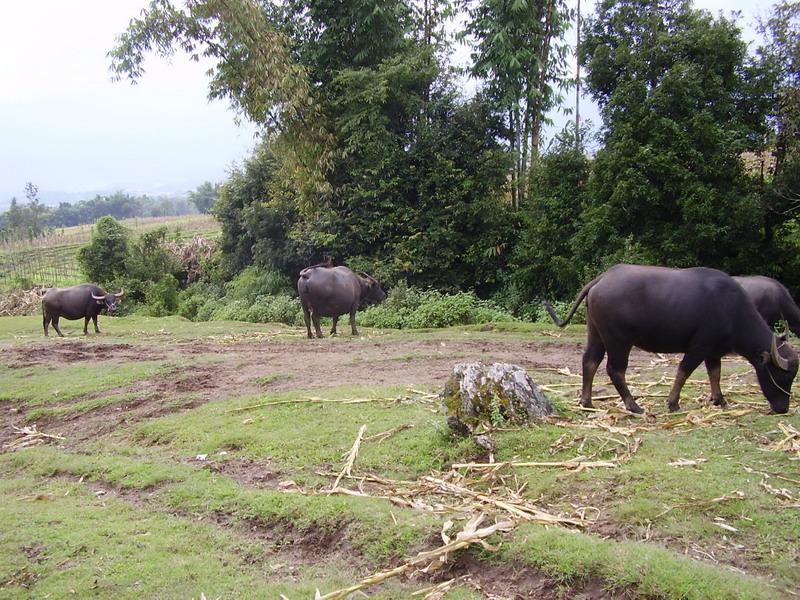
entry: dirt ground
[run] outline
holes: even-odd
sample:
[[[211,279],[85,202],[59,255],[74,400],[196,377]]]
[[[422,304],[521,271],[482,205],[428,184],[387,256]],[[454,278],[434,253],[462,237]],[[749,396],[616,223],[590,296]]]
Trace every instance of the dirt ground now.
[[[38,419],[38,430],[64,435],[67,448],[143,419],[186,410],[206,402],[259,393],[298,390],[307,393],[316,388],[367,384],[440,389],[456,362],[512,362],[525,368],[532,376],[569,377],[564,368],[578,377],[584,341],[533,342],[494,339],[444,340],[368,340],[360,339],[236,342],[218,342],[206,339],[173,341],[164,344],[110,343],[89,338],[56,345],[45,339],[22,346],[0,346],[0,362],[13,369],[47,365],[58,367],[74,364],[91,364],[102,370],[133,361],[159,361],[175,367],[165,373],[118,388],[85,395],[59,405],[48,404],[47,408],[67,408],[72,404],[99,397],[126,394],[125,400],[89,411]],[[474,589],[489,593],[489,597],[554,599],[564,597],[565,589],[535,571],[510,565],[473,564],[475,557],[466,554],[440,577],[464,577]],[[304,534],[275,533],[273,525],[250,523],[246,535],[261,540],[290,563],[308,561],[307,551],[317,556],[321,540],[307,541]],[[283,476],[268,465],[233,461],[225,464],[225,474],[250,487],[274,488]],[[629,373],[643,372],[650,381],[664,377],[671,382],[678,356],[667,359],[635,350],[631,356]],[[14,436],[12,425],[28,425],[27,410],[16,404],[0,402],[0,420],[7,425],[0,430],[0,446]],[[599,582],[589,581],[569,591],[570,597],[593,599],[616,597]],[[330,540],[324,546],[366,573],[368,567],[355,555]],[[147,492],[129,492],[99,485],[97,492],[118,495],[134,503],[147,502]],[[595,381],[594,396],[616,394],[601,366]],[[597,531],[603,537],[619,537],[619,531]],[[605,400],[599,406],[618,405],[618,400]],[[222,527],[227,516],[219,515]]]
[[[6,348],[0,352],[0,362],[13,369],[45,365],[56,367],[80,363],[96,365],[98,369],[113,368],[114,364],[157,360],[180,365],[167,374],[136,382],[128,386],[85,395],[62,404],[49,404],[48,408],[67,408],[71,404],[100,396],[130,394],[132,399],[88,412],[68,415],[61,419],[45,418],[38,421],[39,430],[53,429],[76,442],[112,431],[123,424],[194,407],[205,402],[252,394],[364,384],[433,387],[442,386],[455,363],[477,361],[486,363],[507,362],[519,364],[533,375],[538,371],[554,371],[566,367],[573,373],[580,373],[582,342],[550,343],[488,340],[442,341],[436,340],[376,341],[354,340],[317,340],[282,342],[218,343],[206,341],[186,341],[161,346],[94,342],[91,338],[57,346],[46,342]],[[25,410],[0,402],[0,415],[11,425],[21,426],[25,419]],[[631,371],[652,366],[653,355],[635,351],[631,357]],[[596,378],[595,394],[614,393],[601,368]],[[9,427],[0,431],[0,445],[14,431]],[[675,367],[665,363],[659,368],[670,375]],[[175,404],[182,396],[186,402]]]

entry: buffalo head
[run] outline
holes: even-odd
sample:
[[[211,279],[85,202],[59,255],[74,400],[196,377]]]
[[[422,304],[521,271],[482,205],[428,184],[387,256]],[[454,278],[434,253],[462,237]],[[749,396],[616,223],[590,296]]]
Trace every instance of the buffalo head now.
[[[361,300],[368,303],[378,303],[385,299],[386,295],[376,280],[368,274],[362,272],[358,274],[361,284]]]
[[[791,386],[797,374],[800,360],[796,351],[779,337],[773,336],[770,351],[763,351],[761,364],[756,366],[756,371],[759,383],[774,413],[785,413],[789,410]]]
[[[120,290],[120,292],[113,294],[107,293],[103,295],[98,295],[92,294],[92,297],[98,305],[102,305],[109,315],[117,313],[119,302],[120,304],[124,295],[124,290]]]

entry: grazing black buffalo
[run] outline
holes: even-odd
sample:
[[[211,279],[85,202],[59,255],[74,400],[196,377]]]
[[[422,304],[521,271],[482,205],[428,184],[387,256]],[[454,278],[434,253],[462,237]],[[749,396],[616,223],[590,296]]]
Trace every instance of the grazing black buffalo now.
[[[741,286],[724,272],[706,268],[675,269],[621,264],[613,267],[589,283],[582,289],[564,320],[559,320],[552,306],[545,302],[546,309],[559,327],[565,326],[585,297],[587,304],[587,344],[583,355],[581,405],[590,408],[593,377],[602,359],[607,353],[607,372],[628,410],[637,413],[643,412],[629,391],[625,379],[630,350],[634,346],[650,352],[684,353],[666,403],[670,411],[679,411],[680,392],[686,380],[701,362],[705,362],[711,385],[711,399],[715,405],[726,406],[719,384],[721,357],[731,352],[739,353],[753,365],[762,391],[775,413],[788,412],[791,386],[798,370],[798,355],[788,344],[776,337],[761,317]]]
[[[748,276],[746,277],[733,277],[748,295],[765,321],[772,327],[776,326],[781,320],[785,320],[792,332],[800,337],[800,310],[787,289],[779,282],[774,279],[763,276]]]
[[[117,310],[117,306],[124,294],[124,290],[114,294],[107,293],[101,288],[92,284],[83,284],[66,288],[50,288],[42,298],[43,324],[44,332],[47,337],[50,321],[60,337],[64,337],[58,325],[59,318],[63,317],[69,320],[85,318],[84,335],[88,334],[88,324],[90,319],[93,321],[95,332],[100,333],[97,320],[99,314],[105,310],[109,314],[114,314]]]
[[[313,338],[310,325],[310,318],[312,318],[317,338],[323,337],[320,327],[320,317],[327,316],[334,318],[330,335],[336,335],[337,322],[340,315],[349,313],[351,329],[354,336],[358,335],[355,318],[356,312],[361,302],[380,302],[385,298],[385,294],[376,280],[365,273],[357,274],[344,266],[328,267],[323,264],[303,269],[300,273],[297,286],[309,338]]]

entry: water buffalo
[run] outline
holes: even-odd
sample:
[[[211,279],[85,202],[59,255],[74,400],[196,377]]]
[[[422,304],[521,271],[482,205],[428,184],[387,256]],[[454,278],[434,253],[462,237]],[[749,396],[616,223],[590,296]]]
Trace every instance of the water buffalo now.
[[[124,290],[114,294],[107,293],[101,288],[92,284],[83,284],[66,288],[52,288],[47,291],[42,299],[43,325],[45,337],[49,335],[48,330],[51,320],[54,328],[60,337],[64,337],[58,325],[59,318],[63,317],[69,320],[85,318],[84,335],[88,334],[88,324],[90,319],[93,321],[95,332],[100,333],[97,320],[99,314],[105,310],[109,314],[114,314],[124,294]]]
[[[792,332],[800,337],[800,310],[787,289],[779,282],[771,278],[763,276],[750,276],[746,277],[732,277],[745,291],[751,299],[764,320],[772,327],[776,326],[781,320],[785,320]]]
[[[711,399],[715,405],[726,406],[719,384],[721,357],[731,352],[739,353],[753,365],[761,388],[773,411],[781,414],[788,411],[791,386],[798,370],[798,355],[790,346],[773,334],[741,286],[725,273],[709,268],[676,269],[621,264],[613,267],[590,282],[582,289],[564,320],[560,320],[549,302],[544,305],[558,327],[565,326],[585,297],[587,304],[587,344],[583,355],[581,405],[590,408],[593,378],[602,359],[607,353],[607,373],[629,411],[637,413],[643,412],[629,391],[625,379],[630,350],[634,346],[650,352],[684,353],[667,401],[669,411],[679,411],[680,392],[686,380],[701,362],[705,362],[711,386]]]
[[[297,287],[303,311],[308,337],[313,338],[309,322],[312,318],[317,338],[323,337],[320,327],[320,317],[329,316],[334,319],[330,335],[336,335],[337,322],[340,315],[349,313],[351,329],[354,336],[358,335],[355,318],[356,312],[361,302],[379,302],[385,298],[385,294],[376,280],[365,273],[357,274],[346,267],[313,266],[302,270],[297,283]]]

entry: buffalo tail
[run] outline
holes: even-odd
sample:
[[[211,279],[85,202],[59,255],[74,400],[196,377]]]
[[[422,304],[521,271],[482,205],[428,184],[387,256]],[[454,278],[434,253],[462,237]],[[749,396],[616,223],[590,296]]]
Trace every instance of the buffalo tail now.
[[[566,316],[563,320],[560,320],[553,306],[547,301],[543,301],[543,305],[553,321],[558,327],[562,328],[566,326],[574,315],[581,303],[586,297],[593,286],[597,284],[603,276],[602,274],[584,286],[584,287],[577,296]]]

